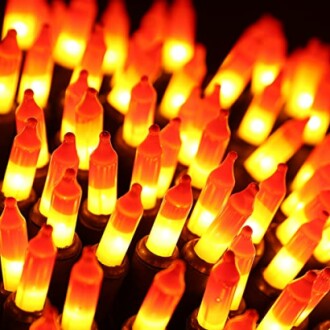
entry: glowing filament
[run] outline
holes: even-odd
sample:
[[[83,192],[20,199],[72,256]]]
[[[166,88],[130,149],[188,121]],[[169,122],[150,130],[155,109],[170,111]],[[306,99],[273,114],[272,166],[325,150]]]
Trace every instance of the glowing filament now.
[[[75,128],[77,150],[79,158],[79,169],[84,170],[89,170],[89,162],[90,154],[94,151],[98,144],[99,140],[99,134],[103,129],[103,107],[98,99],[96,90],[92,88],[88,88],[83,98],[76,108],[75,114],[75,118],[76,130]]]
[[[289,242],[279,250],[279,251],[264,270],[263,275],[266,281],[275,288],[282,290],[289,282],[293,280],[313,253],[314,249],[322,238],[322,231],[328,216],[328,214],[324,213],[320,217],[305,224],[303,224]]]
[[[153,254],[163,257],[170,257],[173,253],[186,220],[192,205],[193,201],[191,186],[191,178],[187,175],[183,175],[179,180],[178,184],[168,190],[164,197],[158,213],[146,242],[146,246]]]
[[[165,329],[185,289],[184,275],[185,271],[185,263],[181,260],[175,260],[169,267],[157,273],[149,289],[137,314],[132,327],[133,330],[150,330]]]
[[[172,182],[174,176],[178,161],[178,155],[181,147],[180,128],[181,120],[178,118],[174,118],[160,131],[160,139],[162,148],[161,165],[158,182],[157,189],[157,197],[162,198],[170,186]]]
[[[287,168],[288,168],[286,164],[279,164],[276,171],[268,178],[263,181],[259,185],[259,190],[254,201],[253,212],[247,220],[245,224],[251,227],[253,231],[252,235],[252,239],[254,244],[259,244],[263,238],[280,205],[284,198],[286,193],[286,178]]]
[[[78,171],[79,160],[76,148],[75,137],[73,133],[66,133],[66,134],[62,143],[52,154],[50,161],[47,175],[43,191],[41,196],[39,210],[44,217],[48,217],[51,200],[52,193],[55,186],[61,179],[65,172],[66,168],[72,168],[76,171]]]
[[[26,222],[19,210],[15,198],[9,197],[4,200],[4,208],[0,217],[0,230],[1,252],[1,265],[3,284],[6,291],[12,292],[16,291],[22,273],[26,250],[28,243],[27,229]]]
[[[226,322],[229,312],[235,289],[239,280],[239,273],[235,265],[235,254],[231,251],[226,251],[220,260],[213,267],[209,276],[197,317],[197,320],[200,326],[206,329],[214,330],[223,328]]]
[[[124,118],[123,129],[123,138],[126,143],[132,147],[136,147],[141,144],[148,134],[148,128],[153,124],[154,120],[154,116],[155,108],[156,104],[157,94],[155,90],[150,83],[147,76],[143,76],[138,84],[133,87],[131,94],[128,110]]]
[[[137,226],[143,214],[143,207],[141,201],[141,195],[142,187],[136,183],[132,185],[132,186],[129,192],[118,199],[114,210],[111,215],[100,241],[96,251],[96,256],[101,263],[109,267],[117,266],[121,265],[136,229]]]
[[[26,312],[30,312],[41,311],[44,307],[54,265],[57,252],[57,249],[53,243],[52,238],[52,227],[48,225],[43,225],[36,236],[29,241],[26,253],[26,256],[22,274],[16,293],[15,300],[15,304],[21,309]]]
[[[131,185],[134,183],[140,183],[142,187],[142,191],[141,198],[144,209],[151,209],[156,206],[157,198],[157,187],[161,164],[161,158],[162,150],[160,142],[160,129],[157,124],[153,124],[149,129],[148,137],[137,147],[133,168],[131,181]]]
[[[216,217],[223,209],[226,204],[235,184],[234,169],[234,164],[238,156],[236,152],[230,151],[222,163],[210,173],[194,207],[187,224],[187,228],[194,234],[200,237],[205,233]]]
[[[76,180],[76,170],[69,168],[65,172],[63,177],[53,190],[47,223],[53,227],[53,231],[52,235],[54,243],[58,248],[64,248],[70,246],[73,242],[77,218],[82,194],[82,190]]]
[[[87,330],[92,328],[95,313],[100,292],[103,277],[103,273],[102,269],[98,263],[92,247],[84,247],[81,258],[74,265],[71,271],[66,298],[64,305],[61,326],[63,330],[72,330],[76,329]]]
[[[228,247],[235,236],[239,231],[252,212],[254,199],[258,189],[257,185],[254,183],[250,183],[245,189],[230,196],[228,202],[221,213],[216,218],[211,225],[199,240],[195,246],[195,253],[203,260],[210,263],[216,263],[224,252]]]
[[[37,121],[33,118],[29,118],[26,125],[14,139],[6,170],[4,176],[2,187],[3,194],[7,197],[13,197],[18,201],[28,199],[31,193],[33,185],[41,144],[37,132]]]
[[[303,131],[308,119],[298,120],[293,119],[287,121],[279,128],[244,161],[244,166],[251,176],[258,181],[262,181],[271,175],[276,169],[279,163],[286,163],[301,146],[303,142],[302,137]]]

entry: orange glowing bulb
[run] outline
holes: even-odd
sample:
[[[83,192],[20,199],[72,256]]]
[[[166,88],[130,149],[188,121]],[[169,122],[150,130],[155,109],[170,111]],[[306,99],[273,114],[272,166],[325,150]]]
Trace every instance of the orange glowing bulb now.
[[[149,235],[146,242],[146,247],[154,254],[163,257],[168,257],[172,256],[184,225],[192,206],[193,200],[191,185],[191,180],[189,176],[185,174],[180,179],[178,183],[167,191],[163,199]]]
[[[15,115],[16,121],[16,129],[19,133],[25,125],[28,118],[34,117],[38,121],[37,127],[38,135],[41,141],[41,147],[38,159],[37,167],[39,168],[43,167],[47,165],[49,161],[49,156],[47,136],[45,118],[43,110],[35,101],[34,92],[30,89],[25,90],[23,100],[21,104],[17,107]]]
[[[54,243],[58,248],[64,248],[72,245],[74,238],[76,223],[82,195],[82,190],[76,179],[76,171],[71,168],[67,168],[61,180],[55,186],[53,190],[49,212],[47,220],[47,224],[51,225],[53,229],[52,235]]]
[[[93,88],[99,91],[100,89],[103,77],[102,69],[102,65],[104,57],[106,50],[106,45],[104,39],[104,31],[102,25],[96,24],[94,30],[89,39],[80,64],[75,67],[71,77],[71,83],[77,80],[82,69],[88,71],[88,86]]]
[[[198,189],[202,189],[204,186],[211,171],[215,169],[221,161],[229,143],[230,135],[230,130],[228,122],[228,111],[221,111],[218,117],[208,123],[203,132],[197,152],[188,169],[188,173],[192,179],[192,186]]]
[[[46,107],[49,95],[54,65],[52,57],[52,50],[51,29],[50,25],[46,24],[41,28],[40,33],[33,45],[27,52],[22,73],[18,94],[18,102],[21,103],[23,99],[25,90],[32,89],[34,93],[34,98],[37,104],[42,108]]]
[[[134,183],[128,193],[119,198],[116,203],[115,209],[111,215],[100,241],[96,250],[96,255],[100,263],[110,267],[120,266],[125,256],[130,244],[138,224],[143,214],[143,207],[141,201],[142,186],[138,183]]]
[[[286,215],[290,215],[302,208],[309,202],[314,198],[323,190],[330,189],[330,178],[328,174],[330,169],[330,165],[329,163],[322,166],[318,167],[314,173],[303,186],[299,189],[291,192],[286,198],[281,205],[282,212]]]
[[[245,52],[237,50],[232,52],[232,54],[225,59],[212,79],[206,88],[205,93],[209,94],[213,88],[215,84],[221,85],[220,102],[224,109],[229,109],[241,94],[248,83],[250,81],[254,59],[251,59],[251,56]],[[249,51],[251,52],[251,48]]]
[[[175,0],[169,8],[167,30],[162,51],[162,64],[165,71],[170,72],[174,72],[180,68],[192,58],[194,50],[196,22],[196,13],[191,0]]]
[[[324,212],[317,218],[309,222],[302,225],[288,243],[280,249],[268,265],[263,272],[264,279],[272,286],[278,289],[283,290],[286,285],[295,278],[308,260],[312,255],[315,248],[321,239],[323,230],[328,217],[328,213]]]
[[[131,184],[136,183],[140,183],[142,186],[142,191],[141,198],[144,209],[151,209],[156,206],[157,198],[157,187],[161,164],[161,160],[162,150],[160,140],[160,127],[156,124],[149,127],[149,132],[146,138],[137,148],[132,173]]]
[[[63,111],[61,129],[60,135],[61,141],[63,141],[64,135],[69,132],[75,133],[75,111],[76,107],[81,101],[84,95],[88,88],[87,77],[88,79],[88,72],[85,70],[80,71],[79,76],[76,81],[72,83],[67,87],[65,91]]]
[[[229,246],[236,235],[244,224],[246,220],[252,213],[255,196],[258,191],[258,187],[256,183],[252,182],[245,189],[230,196],[228,202],[222,211],[218,214],[216,218],[207,230],[201,237],[196,244],[194,248],[197,255],[203,260],[209,263],[216,263],[224,252]]]
[[[91,153],[88,180],[88,188],[87,209],[92,213],[98,215],[109,215],[113,212],[117,198],[117,185],[118,163],[118,156],[111,143],[111,137],[109,132],[104,131],[99,134],[99,143],[96,149]]]
[[[51,305],[46,305],[43,311],[42,316],[35,321],[30,325],[29,330],[61,330],[58,313],[56,309],[56,308]]]
[[[41,196],[39,208],[40,213],[46,217],[48,217],[51,200],[52,193],[55,186],[60,180],[64,174],[67,168],[72,168],[78,171],[79,160],[76,148],[75,135],[72,133],[66,133],[63,141],[61,145],[52,153],[50,161],[46,179],[43,191]]]
[[[229,248],[231,250],[234,252],[236,265],[240,276],[234,295],[231,305],[230,310],[238,310],[243,297],[243,294],[245,290],[248,278],[250,274],[256,253],[256,251],[252,241],[252,231],[251,227],[245,225],[241,230],[239,234],[234,238]]]
[[[297,319],[294,325],[297,327],[303,322],[314,309],[318,304],[330,290],[330,267],[326,267],[321,270],[317,271],[317,276],[313,284],[312,293],[312,295],[307,306]]]
[[[327,46],[316,39],[312,39],[304,49],[301,49],[299,54],[297,55],[296,62],[291,78],[289,91],[285,108],[285,112],[291,117],[298,118],[302,118],[310,115],[310,109],[314,101],[317,90],[322,77],[328,66],[328,51]]]
[[[76,127],[75,129],[77,149],[78,154],[79,158],[79,169],[84,170],[89,170],[89,162],[90,154],[94,151],[98,144],[99,140],[99,134],[103,129],[103,107],[98,98],[97,91],[92,88],[88,88],[85,94],[80,103],[76,106],[75,117],[75,123]]]
[[[195,48],[194,54],[192,59],[179,70],[175,71],[172,75],[170,80],[167,86],[159,107],[160,113],[164,118],[171,119],[177,116],[179,112],[181,106],[187,99],[192,90],[196,86],[200,86],[204,77],[206,73],[206,67],[205,63],[206,51],[204,45],[198,44]]]
[[[308,155],[301,167],[298,170],[291,184],[292,190],[297,190],[301,188],[311,177],[314,173],[316,169],[330,162],[330,153],[328,152],[330,145],[330,134],[328,134],[319,144],[314,147]]]
[[[268,86],[258,95],[254,96],[244,115],[244,116],[240,123],[236,134],[247,143],[257,146],[264,142],[271,132],[284,103],[284,99],[281,94],[281,89],[282,75],[280,74],[273,83]]]
[[[19,75],[22,57],[22,52],[19,47],[17,43],[17,31],[10,29],[0,43],[0,114],[6,114],[10,112],[14,104]]]
[[[185,290],[185,282],[184,278],[185,268],[185,263],[181,260],[176,260],[167,268],[160,271],[156,274],[152,283],[142,303],[132,327],[133,330],[150,330],[165,329],[173,313]]]
[[[1,253],[1,265],[3,284],[6,291],[12,292],[16,291],[22,273],[28,241],[27,228],[25,219],[22,215],[18,208],[16,199],[9,197],[4,200],[4,208],[0,217],[0,231]]]
[[[229,319],[228,320],[225,325],[224,330],[239,330],[243,329],[248,330],[255,330],[257,325],[257,323],[259,316],[257,311],[253,309],[248,309],[242,314],[233,317]]]
[[[270,176],[276,169],[279,163],[286,163],[303,144],[303,139],[302,139],[304,127],[306,126],[308,119],[292,119],[285,122],[272,134],[268,137],[266,141],[259,146],[244,162],[244,167],[254,179],[260,182]]]
[[[11,29],[15,29],[17,32],[17,39],[20,49],[26,50],[30,48],[35,40],[35,36],[38,35],[39,30],[45,16],[47,8],[46,2],[42,0],[34,0],[27,2],[23,0],[9,0],[7,2],[4,19],[2,32],[3,36]]]
[[[61,326],[63,330],[77,330],[75,329],[87,330],[91,329],[93,322],[101,287],[103,278],[103,272],[101,266],[98,264],[93,247],[88,246],[83,249],[81,258],[73,265],[70,276],[67,293],[66,295],[61,322]]]
[[[213,330],[219,329],[223,329],[225,325],[230,309],[230,307],[240,276],[235,264],[235,254],[231,251],[226,251],[218,262],[213,267],[209,276],[199,310],[197,316],[197,321],[202,328]]]
[[[57,253],[57,249],[52,240],[52,227],[45,224],[41,228],[36,236],[30,240],[27,248],[25,261],[21,278],[15,296],[15,304],[22,310],[26,312],[32,312],[41,311],[44,307],[55,261]]]
[[[160,135],[160,139],[162,148],[161,167],[158,181],[157,194],[158,198],[162,198],[170,186],[174,177],[178,161],[178,156],[181,146],[180,128],[181,122],[180,118],[176,117],[169,121],[167,125],[161,130]]]
[[[192,91],[187,100],[180,108],[178,117],[181,119],[180,134],[182,145],[179,152],[178,159],[181,164],[188,166],[196,154],[199,144],[201,138],[202,132],[197,122],[197,112],[199,112],[202,107],[201,89],[197,87],[192,90]]]
[[[124,65],[127,56],[130,25],[130,20],[125,5],[125,1],[121,0],[109,0],[107,6],[103,13],[101,20],[103,24],[104,28],[106,47],[106,52],[104,56],[103,66],[103,70],[105,74],[111,75],[122,69]]]
[[[34,179],[37,167],[37,163],[40,151],[41,145],[37,132],[37,121],[33,118],[29,118],[24,128],[18,133],[14,139],[6,170],[4,176],[2,187],[3,194],[7,197],[13,197],[18,201],[26,200],[30,196],[33,186]]]
[[[259,244],[262,240],[268,228],[280,206],[286,194],[287,189],[286,186],[286,175],[288,167],[286,164],[279,164],[275,172],[271,176],[259,183],[259,190],[254,201],[253,212],[247,220],[245,224],[251,227],[253,231],[252,238],[254,244]]]
[[[288,217],[283,221],[276,227],[276,235],[280,242],[284,245],[289,241],[302,224],[306,223],[320,214],[325,210],[330,214],[330,189],[326,190],[323,190],[318,194],[310,201],[303,207],[295,211]]]
[[[127,113],[125,115],[123,125],[123,139],[128,145],[132,147],[136,147],[141,144],[148,134],[148,128],[153,124],[154,120],[154,115],[156,104],[157,95],[156,91],[149,81],[147,76],[143,76],[139,82],[133,88],[131,92],[130,102]]]
[[[200,237],[205,233],[216,217],[223,209],[227,202],[229,197],[231,194],[235,184],[234,168],[234,164],[238,156],[235,151],[229,151],[222,163],[211,172],[208,177],[205,185],[202,189],[200,194],[194,206],[186,227],[194,234]]]
[[[286,286],[257,327],[257,330],[290,330],[299,316],[307,306],[311,297],[313,284],[317,276],[315,271],[308,271],[305,275],[291,282]]]
[[[56,63],[66,68],[73,69],[77,64],[81,62],[87,43],[88,38],[97,13],[97,6],[95,0],[75,0],[70,2],[69,6],[62,17],[61,29],[56,41],[53,52],[54,59]]]

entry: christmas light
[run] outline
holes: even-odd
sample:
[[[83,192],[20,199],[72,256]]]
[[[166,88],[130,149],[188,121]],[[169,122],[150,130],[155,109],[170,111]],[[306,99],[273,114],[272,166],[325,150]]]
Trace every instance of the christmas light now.
[[[55,185],[53,189],[47,223],[53,227],[52,237],[55,245],[59,248],[64,248],[72,245],[74,237],[78,213],[82,195],[82,190],[76,179],[76,171],[71,168],[67,168],[61,180]]]
[[[200,326],[206,329],[214,330],[223,328],[226,322],[229,312],[235,289],[239,280],[239,273],[235,265],[235,254],[231,251],[226,251],[220,260],[213,267],[209,276],[201,304],[198,311],[197,320]]]
[[[255,256],[256,252],[255,248],[252,242],[252,229],[248,226],[245,225],[241,230],[239,234],[234,238],[229,248],[230,250],[234,252],[236,266],[239,273],[239,280],[237,284],[231,305],[230,310],[238,310],[243,297],[248,278],[250,274]]]
[[[193,203],[193,199],[191,187],[191,180],[189,175],[183,175],[177,184],[166,192],[161,204],[157,215],[146,242],[146,247],[153,253],[158,256],[164,257],[168,257],[172,256],[184,225],[185,223]]]
[[[1,41],[0,44],[0,105],[0,114],[5,114],[9,113],[14,105],[14,103],[19,75],[22,57],[22,52],[19,47],[17,41],[17,31],[10,29]]]
[[[32,190],[41,145],[37,132],[37,121],[33,118],[29,118],[25,127],[16,136],[13,142],[9,159],[5,173],[1,191],[2,191],[5,197],[14,197],[18,202],[27,199],[30,195]]]
[[[248,330],[255,330],[257,322],[259,316],[257,311],[253,309],[247,309],[243,314],[235,316],[229,319],[228,320],[225,325],[224,330],[239,330],[243,329]]]
[[[81,101],[84,95],[88,88],[87,77],[88,79],[88,72],[85,70],[81,70],[79,76],[76,81],[72,83],[66,88],[65,92],[63,110],[62,120],[61,125],[60,139],[62,142],[66,133],[70,132],[75,134],[75,111],[76,107]]]
[[[311,256],[315,248],[321,239],[324,226],[329,214],[324,212],[320,217],[302,225],[288,243],[280,249],[268,265],[263,272],[263,277],[269,284],[278,289],[283,290],[286,285],[295,278],[304,265]]]
[[[167,268],[160,271],[156,274],[152,283],[137,314],[132,327],[133,330],[148,330],[165,329],[180,299],[184,292],[185,288],[184,274],[185,272],[185,263],[181,260],[176,260]]]
[[[76,148],[75,135],[72,133],[65,133],[64,139],[62,143],[58,148],[53,151],[49,164],[48,172],[42,194],[40,200],[39,211],[43,216],[48,217],[51,200],[52,192],[55,186],[60,180],[64,174],[67,168],[72,168],[78,172],[78,168],[79,160]]]
[[[24,92],[28,89],[32,89],[34,93],[34,98],[39,107],[44,108],[47,106],[53,72],[54,63],[52,57],[52,51],[51,28],[49,24],[43,25],[37,38],[31,47],[27,52],[19,86],[18,97],[18,102],[21,103],[24,96]]]
[[[15,303],[22,311],[29,312],[41,311],[44,307],[55,261],[57,250],[52,240],[52,227],[48,225],[43,225],[36,236],[30,240],[27,248],[25,261],[21,278],[15,296]]]
[[[109,215],[113,212],[117,198],[117,185],[118,163],[118,156],[111,143],[111,137],[109,132],[104,131],[99,134],[99,143],[96,149],[91,153],[90,158],[89,175],[88,173],[87,209],[92,213],[98,215]]]
[[[270,176],[275,171],[278,164],[287,162],[303,144],[302,134],[308,119],[292,119],[285,122],[273,133],[269,136],[263,144],[262,144],[245,160],[244,165],[245,168],[253,178],[260,182]]]
[[[37,130],[41,143],[41,147],[38,159],[37,165],[38,169],[47,165],[49,161],[49,156],[47,135],[46,128],[45,118],[43,110],[40,107],[35,101],[34,97],[34,93],[31,89],[27,89],[24,93],[23,101],[17,108],[15,113],[16,123],[16,129],[18,133],[25,127],[27,119],[33,117],[37,120]]]
[[[182,144],[180,136],[180,128],[181,122],[180,118],[177,117],[170,120],[166,126],[161,130],[160,134],[160,138],[162,149],[161,163],[161,167],[158,180],[157,191],[157,197],[162,198],[165,194],[171,184],[177,167],[178,159],[178,155]]]
[[[140,184],[134,183],[128,193],[124,195],[117,200],[115,208],[111,215],[100,241],[96,250],[96,255],[100,263],[101,263],[109,267],[112,267],[121,265],[139,222],[143,213],[143,207],[141,201],[141,196],[142,188]]]
[[[259,183],[259,190],[256,196],[253,207],[253,211],[247,220],[245,224],[251,227],[253,231],[252,238],[254,244],[259,244],[262,240],[268,228],[280,206],[286,194],[286,175],[288,167],[286,164],[279,164],[275,172],[271,176]]]
[[[208,177],[205,185],[202,189],[200,194],[194,206],[189,219],[187,223],[187,227],[191,232],[199,237],[203,235],[219,213],[222,211],[227,202],[229,197],[231,194],[235,184],[234,169],[234,164],[238,156],[235,151],[229,151],[222,163],[211,172]]]
[[[156,124],[154,124],[149,127],[149,132],[146,138],[137,148],[133,168],[131,180],[131,185],[134,183],[140,183],[142,187],[142,191],[141,198],[144,209],[151,209],[156,206],[157,198],[157,185],[160,171],[162,150],[160,142],[160,127]]]
[[[67,293],[65,300],[61,322],[61,326],[63,330],[72,330],[77,329],[86,330],[92,328],[95,313],[100,292],[103,276],[103,272],[95,256],[94,249],[91,247],[84,247],[81,258],[73,265],[70,276]]]
[[[203,260],[209,263],[216,263],[224,252],[229,246],[236,235],[252,212],[253,208],[253,204],[258,188],[257,183],[250,183],[245,189],[230,196],[228,202],[221,213],[218,215],[211,225],[198,241],[195,246],[194,249],[197,255]]]
[[[26,250],[28,243],[27,228],[25,220],[18,208],[16,200],[11,197],[7,197],[4,202],[4,208],[0,217],[0,231],[1,253],[1,265],[3,284],[5,290],[11,292],[16,291],[22,272],[25,259]]]
[[[203,132],[197,152],[188,169],[188,173],[192,179],[192,185],[198,189],[202,189],[206,182],[207,178],[210,173],[221,161],[229,143],[230,135],[230,129],[228,123],[228,111],[221,111],[218,117],[208,123]]]
[[[156,91],[150,83],[147,76],[143,76],[138,84],[135,85],[132,90],[128,110],[124,118],[123,127],[123,138],[126,143],[132,147],[136,147],[141,144],[148,134],[148,128],[153,124],[154,120],[154,116],[156,104],[157,95]]]
[[[97,147],[99,140],[98,136],[103,129],[103,107],[98,99],[97,92],[94,88],[88,88],[80,103],[76,106],[75,117],[75,122],[76,126],[75,130],[77,150],[79,158],[79,169],[84,170],[89,170],[89,160],[91,152]]]

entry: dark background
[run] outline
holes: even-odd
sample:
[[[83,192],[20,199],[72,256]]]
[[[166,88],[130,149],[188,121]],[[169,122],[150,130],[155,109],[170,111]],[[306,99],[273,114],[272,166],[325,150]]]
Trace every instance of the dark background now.
[[[298,2],[290,0],[283,1],[281,0],[262,0],[258,1],[254,0],[247,1],[241,0],[193,0],[197,14],[197,26],[196,41],[203,43],[208,48],[207,61],[209,73],[213,73],[217,68],[234,43],[246,27],[257,19],[264,13],[269,13],[281,20],[287,37],[289,47],[289,51],[299,46],[304,46],[309,39],[313,37],[317,37],[325,42],[330,43],[330,18],[327,1],[318,1]],[[131,26],[133,32],[136,29],[142,16],[152,3],[152,0],[126,0],[126,4],[129,15],[131,19]],[[6,0],[0,0],[0,19],[1,25],[6,2]],[[98,0],[100,12],[103,10],[107,2],[106,0]]]

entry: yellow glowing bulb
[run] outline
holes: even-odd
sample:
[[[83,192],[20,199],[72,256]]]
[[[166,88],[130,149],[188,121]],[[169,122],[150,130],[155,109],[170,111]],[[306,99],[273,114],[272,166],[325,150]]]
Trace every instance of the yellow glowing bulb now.
[[[312,95],[308,93],[302,93],[298,96],[297,101],[297,105],[302,109],[309,109],[312,105],[314,99]]]
[[[316,247],[313,253],[313,256],[320,262],[325,264],[329,262],[330,261],[330,257],[329,253],[330,249],[330,225],[329,225],[324,229],[322,237],[319,243]]]

